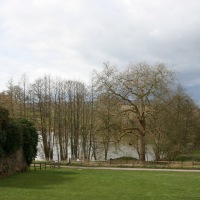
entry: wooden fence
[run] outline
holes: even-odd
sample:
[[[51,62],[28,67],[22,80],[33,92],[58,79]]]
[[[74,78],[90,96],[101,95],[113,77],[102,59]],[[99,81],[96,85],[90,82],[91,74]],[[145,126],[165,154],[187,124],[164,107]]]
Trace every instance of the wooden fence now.
[[[47,170],[45,169],[49,168],[51,169],[60,168],[60,163],[58,162],[53,161],[49,162],[34,162],[30,165],[29,170],[33,169],[33,170],[37,171],[35,170],[41,170],[39,171],[43,170]]]
[[[149,161],[143,162],[132,160],[115,160],[109,159],[111,160],[103,161],[72,161],[69,163],[63,162],[61,163],[52,161],[50,162],[33,162],[30,167],[29,169],[37,170],[46,170],[47,168],[52,169],[59,168],[62,166],[70,165],[73,166],[80,166],[99,167],[129,167],[142,168],[140,167],[149,168],[169,168],[188,169],[200,169],[200,162],[196,162],[188,161],[190,162],[180,161]]]

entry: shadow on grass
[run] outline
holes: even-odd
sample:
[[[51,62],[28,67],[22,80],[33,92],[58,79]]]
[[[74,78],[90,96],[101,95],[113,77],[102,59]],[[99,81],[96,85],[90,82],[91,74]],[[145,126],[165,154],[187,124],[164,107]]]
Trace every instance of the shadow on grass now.
[[[75,179],[77,173],[68,171],[66,170],[45,170],[43,171],[30,171],[22,173],[17,173],[11,176],[6,178],[0,179],[0,189],[5,187],[6,188],[14,188],[33,189],[50,189],[54,188],[59,185],[66,184],[66,185]]]

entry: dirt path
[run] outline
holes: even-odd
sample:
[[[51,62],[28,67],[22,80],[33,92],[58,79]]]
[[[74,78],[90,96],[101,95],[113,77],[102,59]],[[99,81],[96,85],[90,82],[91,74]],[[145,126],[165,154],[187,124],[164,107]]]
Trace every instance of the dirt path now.
[[[200,170],[190,169],[161,169],[145,168],[119,168],[115,167],[117,168],[111,167],[88,167],[72,166],[62,166],[62,168],[81,169],[91,169],[106,170],[117,170],[121,171],[125,170],[134,171],[157,171],[172,172],[199,172],[200,174]]]

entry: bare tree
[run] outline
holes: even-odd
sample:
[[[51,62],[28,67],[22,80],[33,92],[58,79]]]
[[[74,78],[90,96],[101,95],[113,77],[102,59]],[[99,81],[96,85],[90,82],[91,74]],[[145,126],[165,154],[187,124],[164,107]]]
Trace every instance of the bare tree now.
[[[117,97],[122,101],[124,106],[121,108],[124,113],[128,118],[129,126],[123,128],[124,132],[120,136],[120,138],[129,133],[137,135],[138,138],[139,156],[140,161],[145,161],[145,151],[146,143],[145,138],[147,133],[152,131],[148,129],[147,124],[148,119],[149,119],[154,111],[153,106],[151,102],[156,98],[162,100],[162,95],[169,91],[169,87],[173,80],[173,75],[172,71],[167,68],[164,64],[158,64],[154,66],[151,66],[145,63],[139,63],[135,64],[130,64],[124,71],[120,72],[114,67],[112,67],[105,63],[105,67],[102,73],[97,73],[97,77],[101,86],[105,88],[111,93]]]
[[[52,108],[51,103],[52,105],[51,86],[50,87],[51,82],[50,77],[45,76],[42,80],[42,78],[37,79],[32,85],[31,88],[31,94],[33,95],[32,99],[33,101],[34,107],[32,107],[32,110],[36,119],[35,122],[37,129],[41,134],[42,138],[43,146],[45,157],[47,160],[51,160],[53,157],[53,150],[54,134],[52,131],[52,120],[51,122],[52,114]]]
[[[121,120],[119,113],[119,109],[121,105],[118,99],[108,93],[104,94],[100,94],[97,99],[95,103],[96,103],[96,125],[95,123],[96,129],[96,134],[98,138],[99,144],[99,148],[101,143],[102,144],[104,152],[104,159],[107,160],[108,153],[111,145],[114,146],[116,144],[117,138],[117,134],[119,131]]]
[[[197,129],[198,130],[196,125],[198,124],[196,119],[195,112],[197,108],[193,100],[189,97],[181,86],[178,86],[176,90],[171,95],[170,99],[167,100],[172,102],[160,112],[152,117],[151,123],[151,127],[157,127],[156,131],[152,132],[152,138],[153,143],[152,143],[155,155],[156,160],[160,160],[160,157],[171,160],[175,158],[178,154],[187,152],[193,145]],[[164,106],[156,102],[156,103],[157,108]]]

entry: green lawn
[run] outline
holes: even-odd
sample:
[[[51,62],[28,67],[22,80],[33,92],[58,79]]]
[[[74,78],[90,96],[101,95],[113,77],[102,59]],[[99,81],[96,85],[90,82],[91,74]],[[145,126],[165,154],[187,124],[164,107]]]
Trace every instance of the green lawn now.
[[[150,200],[181,199],[195,200],[200,199],[200,173],[188,172],[169,172],[135,171],[121,171],[103,170],[85,169],[81,170],[77,169],[61,169],[57,170],[35,171],[25,172],[27,173],[15,174],[9,178],[0,179],[0,200],[58,200],[124,200],[145,199]]]

